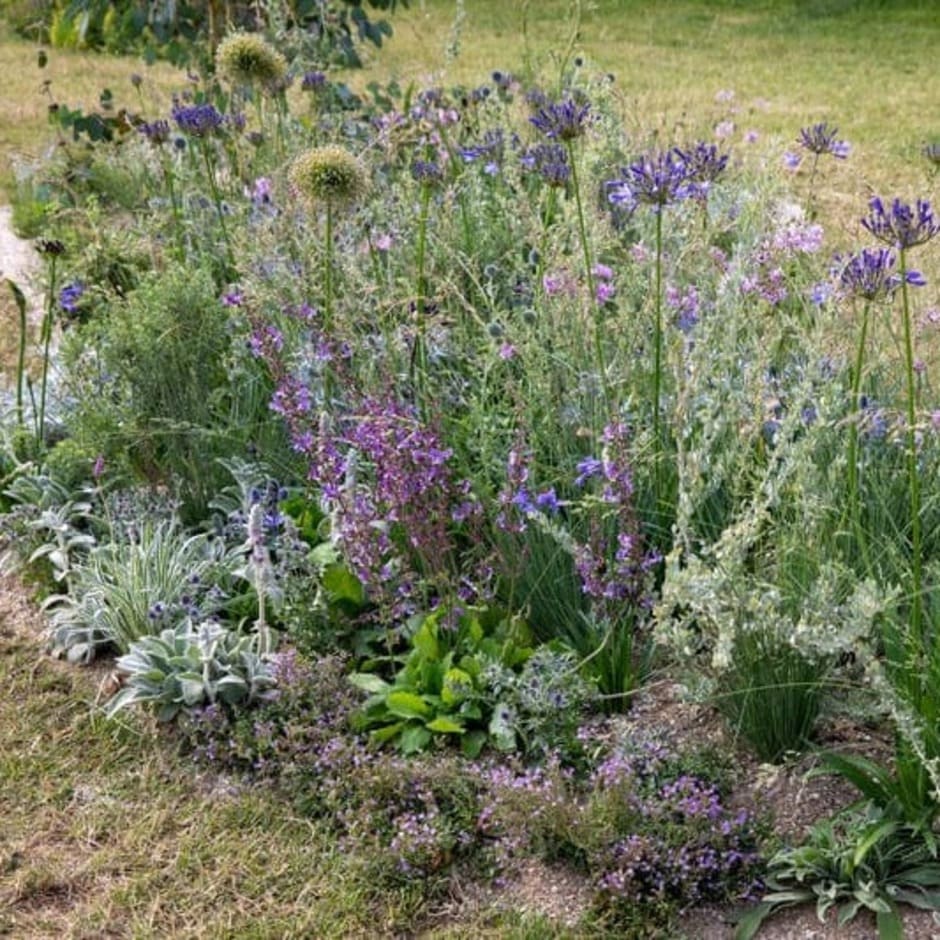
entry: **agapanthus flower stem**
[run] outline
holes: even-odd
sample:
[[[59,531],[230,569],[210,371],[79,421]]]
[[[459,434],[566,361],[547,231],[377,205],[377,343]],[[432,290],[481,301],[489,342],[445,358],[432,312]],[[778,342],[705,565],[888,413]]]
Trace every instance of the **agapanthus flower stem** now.
[[[899,250],[899,263],[901,280],[907,396],[907,453],[911,522],[911,559],[912,581],[911,631],[913,642],[923,644],[922,627],[923,613],[922,578],[922,549],[920,484],[917,463],[916,406],[916,384],[913,345],[913,336],[907,279],[906,249],[902,246]]]
[[[858,474],[858,418],[860,414],[860,394],[870,315],[871,302],[867,301],[864,305],[854,371],[852,377],[852,399],[853,419],[849,428],[848,478],[849,492],[849,509],[857,543],[865,565],[866,570],[870,570],[870,561],[868,553],[867,541],[861,521],[861,509]]]
[[[427,282],[425,272],[428,221],[432,186],[429,182],[422,182],[421,187],[421,196],[417,235],[416,262],[417,277],[415,310],[416,330],[415,349],[411,364],[412,384],[416,389],[423,389],[425,382],[427,363],[427,339],[426,308]],[[423,400],[421,406],[423,411]]]
[[[226,258],[231,271],[235,270],[234,258],[223,209],[221,195],[216,180],[214,163],[210,154],[208,141],[200,140],[201,147],[206,168],[209,186],[216,209],[226,250]]]
[[[576,156],[573,150],[574,145],[573,140],[567,140],[567,145],[571,170],[571,181],[576,203],[580,238],[584,260],[589,302],[593,310],[595,355],[596,367],[599,373],[608,418],[613,419],[614,407],[608,379],[606,363],[603,346],[603,309],[601,304],[597,303],[589,239],[587,233],[580,190]]]

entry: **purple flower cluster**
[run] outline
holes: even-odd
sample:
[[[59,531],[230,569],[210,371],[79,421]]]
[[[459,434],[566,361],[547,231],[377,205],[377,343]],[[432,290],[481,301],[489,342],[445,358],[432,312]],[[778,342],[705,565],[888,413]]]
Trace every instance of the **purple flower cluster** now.
[[[839,286],[844,293],[868,300],[891,297],[904,280],[912,286],[924,286],[926,281],[918,271],[906,271],[903,276],[893,270],[896,260],[894,253],[886,248],[864,249],[859,253],[853,253],[847,257],[835,256],[834,273],[837,277]]]
[[[163,145],[169,140],[170,134],[170,126],[168,121],[161,119],[148,123],[143,123],[139,126],[138,130],[152,145],[157,146]]]
[[[689,176],[689,168],[681,151],[674,149],[646,155],[628,166],[621,169],[619,179],[608,181],[606,185],[608,201],[616,207],[632,212],[640,205],[648,205],[656,211],[696,194]]]
[[[827,153],[838,159],[846,159],[850,153],[851,147],[847,142],[837,139],[838,128],[829,126],[825,121],[801,129],[797,143],[809,152],[819,156]]]
[[[179,105],[173,108],[171,114],[181,132],[193,137],[202,138],[210,136],[221,130],[225,123],[225,116],[209,103],[199,105],[185,106]]]
[[[557,102],[545,102],[529,121],[548,139],[568,142],[581,136],[589,124],[590,103],[579,103],[569,96]]]
[[[602,437],[603,449],[601,458],[588,458],[579,463],[576,484],[583,487],[590,479],[597,479],[600,486],[600,497],[607,513],[592,513],[589,538],[575,546],[575,565],[585,594],[594,601],[596,611],[604,619],[615,619],[624,602],[645,606],[648,574],[661,559],[657,553],[645,551],[639,523],[633,503],[634,488],[629,456],[629,435],[627,427],[621,422],[613,422],[605,428]]]
[[[648,205],[655,211],[688,198],[705,199],[712,185],[726,169],[728,157],[719,153],[714,145],[699,143],[686,151],[678,148],[647,154],[620,170],[620,178],[606,182],[607,199],[615,207],[631,213],[640,205]]]
[[[940,224],[936,221],[930,203],[925,200],[918,200],[913,206],[896,198],[887,208],[879,197],[874,197],[869,204],[870,214],[860,222],[877,240],[903,251],[928,242],[940,232]]]
[[[86,291],[85,285],[80,281],[75,281],[62,288],[59,295],[59,303],[63,311],[69,314],[74,314],[78,313],[80,300]]]
[[[479,506],[472,497],[469,481],[455,481],[450,464],[452,452],[441,445],[438,432],[421,421],[414,409],[395,400],[366,397],[356,411],[333,427],[324,422],[311,455],[310,477],[320,485],[324,506],[332,518],[332,534],[350,567],[376,602],[386,606],[385,614],[395,619],[410,614],[421,582],[434,593],[445,590],[458,576],[460,565],[453,527],[479,515]]]
[[[506,532],[523,533],[527,527],[527,516],[540,512],[555,516],[561,508],[554,487],[548,488],[534,494],[528,484],[530,472],[529,461],[531,456],[519,446],[511,450],[507,459],[506,480],[497,498],[500,510],[496,518],[497,527]]]
[[[571,168],[569,163],[567,150],[563,145],[555,143],[543,143],[525,150],[520,159],[521,165],[525,171],[539,175],[549,186],[562,188],[567,184],[571,175]]]

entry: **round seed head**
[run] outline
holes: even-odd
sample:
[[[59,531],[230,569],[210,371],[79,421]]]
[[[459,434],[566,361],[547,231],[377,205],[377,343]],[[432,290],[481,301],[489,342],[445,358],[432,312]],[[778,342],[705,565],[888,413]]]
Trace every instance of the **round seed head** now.
[[[258,84],[270,89],[278,88],[286,77],[287,63],[284,56],[259,35],[248,33],[234,33],[225,38],[220,44],[216,52],[216,67],[219,75],[234,85],[251,85]]]
[[[335,207],[356,202],[364,196],[368,188],[368,182],[365,170],[359,160],[346,150],[337,146],[325,146],[306,151],[296,158],[289,170],[289,179],[302,199],[312,206],[321,203],[327,203]]]

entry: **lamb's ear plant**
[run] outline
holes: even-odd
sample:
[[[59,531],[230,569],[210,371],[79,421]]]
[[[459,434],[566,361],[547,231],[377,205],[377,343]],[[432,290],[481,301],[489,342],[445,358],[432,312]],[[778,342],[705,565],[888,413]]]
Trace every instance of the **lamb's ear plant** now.
[[[255,638],[237,634],[209,620],[196,625],[187,621],[177,626],[161,631],[159,635],[142,637],[132,643],[129,652],[117,659],[117,669],[126,675],[125,686],[107,703],[106,712],[110,717],[131,705],[143,705],[155,710],[158,721],[171,721],[182,711],[215,704],[231,710],[256,704],[267,699],[277,683],[273,670],[256,648]]]

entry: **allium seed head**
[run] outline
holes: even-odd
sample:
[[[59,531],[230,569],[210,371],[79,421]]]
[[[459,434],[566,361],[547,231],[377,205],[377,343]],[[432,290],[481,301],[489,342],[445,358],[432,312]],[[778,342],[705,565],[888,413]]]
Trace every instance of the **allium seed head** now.
[[[348,205],[361,199],[368,189],[368,180],[364,167],[349,151],[337,146],[325,146],[306,151],[296,158],[289,171],[289,180],[301,197],[310,204],[325,203],[335,206]]]
[[[223,39],[216,52],[216,67],[219,75],[234,85],[252,85],[257,84],[272,90],[280,87],[287,74],[287,63],[283,55],[259,35],[247,33],[235,33]]]

